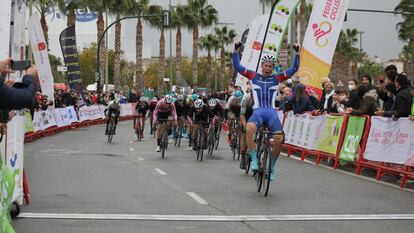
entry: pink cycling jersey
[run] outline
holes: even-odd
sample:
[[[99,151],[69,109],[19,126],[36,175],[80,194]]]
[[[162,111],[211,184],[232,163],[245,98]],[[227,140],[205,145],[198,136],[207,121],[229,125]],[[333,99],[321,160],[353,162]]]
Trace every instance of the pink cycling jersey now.
[[[177,121],[177,116],[175,106],[173,103],[168,103],[170,104],[165,103],[164,97],[163,99],[162,99],[158,101],[154,111],[153,118],[154,122],[157,122],[158,113],[171,113],[174,120],[175,121]]]

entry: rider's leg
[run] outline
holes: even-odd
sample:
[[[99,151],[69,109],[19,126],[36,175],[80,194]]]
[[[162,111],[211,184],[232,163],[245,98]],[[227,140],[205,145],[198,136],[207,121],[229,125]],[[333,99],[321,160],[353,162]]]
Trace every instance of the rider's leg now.
[[[279,119],[278,119],[276,110],[274,110],[273,117],[269,118],[268,121],[269,129],[274,133],[273,140],[274,138],[274,143],[272,147],[271,169],[271,173],[270,180],[274,180],[275,176],[275,167],[277,159],[279,156],[281,151],[282,145],[284,142],[284,137],[283,128]]]
[[[254,123],[249,122],[246,127],[246,134],[247,152],[251,157],[251,167],[253,171],[257,171],[258,169],[258,162],[257,158],[256,145],[254,141],[254,136],[257,130],[256,124]]]
[[[246,133],[242,130],[240,130],[240,155],[241,153],[240,166],[239,164],[240,169],[245,169],[245,163],[246,157],[245,159],[246,151]]]
[[[196,144],[197,136],[198,136],[196,132],[197,132],[199,125],[197,124],[193,124],[193,127],[191,137],[191,141],[193,144],[194,149],[196,147],[194,147]]]
[[[157,146],[161,146],[161,139],[163,131],[164,130],[161,123],[159,121],[157,124],[156,134],[157,142]]]
[[[108,129],[109,123],[111,119],[111,114],[112,116],[113,112],[111,108],[110,107],[107,113],[108,118],[106,124],[106,128],[105,135],[108,135]]]
[[[189,141],[189,147],[191,147],[192,143],[193,139],[192,141],[192,137],[194,130],[194,125],[189,125],[189,131],[188,135]]]

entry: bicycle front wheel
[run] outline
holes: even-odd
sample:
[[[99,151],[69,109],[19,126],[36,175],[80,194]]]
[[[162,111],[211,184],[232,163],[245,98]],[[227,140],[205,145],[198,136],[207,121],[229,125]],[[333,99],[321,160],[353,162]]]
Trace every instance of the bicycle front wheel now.
[[[167,126],[165,122],[163,127],[162,140],[162,149],[161,147],[162,152],[161,155],[163,159],[165,156],[165,151],[167,147],[168,143],[168,137]]]
[[[272,160],[271,150],[268,148],[266,151],[266,164],[265,169],[266,167],[265,175],[265,184],[264,182],[265,188],[264,196],[267,197],[269,191],[271,180],[271,175],[272,167],[271,158]]]

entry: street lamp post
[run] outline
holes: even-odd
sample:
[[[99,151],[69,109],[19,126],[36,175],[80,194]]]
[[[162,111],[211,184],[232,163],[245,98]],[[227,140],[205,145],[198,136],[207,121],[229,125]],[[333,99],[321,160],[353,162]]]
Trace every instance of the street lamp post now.
[[[99,102],[100,102],[100,98],[99,98],[101,91],[101,79],[100,64],[99,60],[100,56],[100,46],[104,37],[109,29],[118,22],[122,21],[126,19],[131,19],[142,18],[147,17],[145,18],[154,17],[162,17],[165,15],[163,14],[161,15],[155,15],[135,16],[130,16],[122,18],[113,22],[105,29],[103,33],[100,37],[98,41],[97,48],[96,68],[95,78],[97,83],[98,101]]]
[[[169,39],[170,49],[169,47],[170,53],[170,65],[169,63],[170,70],[169,74],[170,82],[170,92],[172,89],[172,84],[173,80],[172,77],[173,71],[173,67],[172,62],[173,64],[172,51],[172,28],[170,25],[169,30],[170,37]],[[170,12],[168,16],[169,18],[169,22],[171,22],[171,15],[172,9],[171,0],[169,0],[169,12]],[[177,80],[176,81],[177,83]]]

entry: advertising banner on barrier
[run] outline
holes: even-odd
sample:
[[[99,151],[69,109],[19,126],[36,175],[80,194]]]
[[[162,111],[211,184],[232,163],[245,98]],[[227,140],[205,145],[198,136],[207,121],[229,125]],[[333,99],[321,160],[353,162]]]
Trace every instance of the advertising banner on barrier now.
[[[272,8],[272,12],[266,27],[266,31],[263,43],[259,45],[261,50],[259,58],[256,62],[256,68],[252,71],[259,71],[259,68],[261,60],[264,56],[269,55],[276,57],[278,57],[285,35],[288,30],[288,26],[291,19],[295,14],[297,8],[301,0],[278,0]]]
[[[62,111],[66,111],[65,110],[61,108],[56,108],[58,109],[53,109],[53,113],[55,117],[56,125],[59,127],[67,126],[64,121],[64,120],[63,116]]]
[[[349,0],[319,0],[314,2],[312,13],[309,21],[300,56],[300,67],[297,76],[301,78],[301,82],[314,88],[320,92],[321,88],[321,79],[329,76],[330,68],[340,33],[349,4]]]
[[[25,111],[25,133],[32,132],[34,132],[33,122],[32,117],[29,111]]]
[[[121,106],[121,116],[126,116],[133,115],[134,111],[132,108],[133,108],[132,105],[133,104],[123,104],[119,105]]]
[[[319,134],[318,130],[319,131],[322,127],[327,117],[325,115],[317,116],[313,116],[309,114],[305,114],[295,115],[291,110],[287,115],[285,121],[284,129],[286,136],[286,143],[306,149],[311,150],[316,150],[317,148],[315,135]]]
[[[48,96],[48,100],[54,102],[54,82],[50,64],[48,50],[47,45],[42,28],[40,23],[40,19],[38,13],[35,13],[29,18],[27,26],[31,47],[33,52],[33,56],[38,70],[39,81],[41,88],[43,94]]]
[[[325,115],[326,117],[322,126],[319,130],[321,130],[314,137],[318,138],[317,143],[317,150],[327,153],[334,154],[336,154],[338,147],[339,142],[343,127],[344,116],[337,116]]]
[[[414,123],[406,118],[401,118],[396,121],[392,120],[392,118],[387,118],[375,116],[371,118],[371,127],[366,148],[364,155],[364,159],[376,161],[414,166]]]
[[[16,202],[20,205],[24,204],[23,203],[23,168],[24,146],[24,131],[25,122],[24,111],[15,111],[16,114],[8,124],[7,136],[6,159],[5,163],[10,170],[15,176],[15,185],[13,194],[12,198],[12,202]]]
[[[365,117],[349,116],[345,135],[344,140],[340,153],[339,158],[341,161],[345,161],[354,162],[358,151],[358,147],[362,139],[365,127],[366,119]]]
[[[11,172],[4,164],[3,157],[4,152],[0,152],[0,194],[1,192],[0,199],[0,232],[9,233],[13,233],[15,232],[12,227],[9,221],[9,206],[12,201],[13,191],[14,193],[15,179],[16,175]]]

